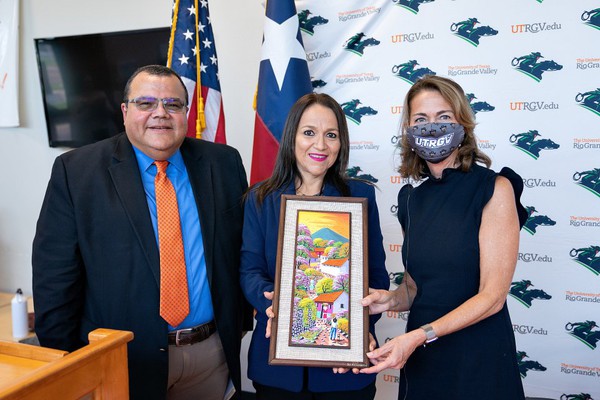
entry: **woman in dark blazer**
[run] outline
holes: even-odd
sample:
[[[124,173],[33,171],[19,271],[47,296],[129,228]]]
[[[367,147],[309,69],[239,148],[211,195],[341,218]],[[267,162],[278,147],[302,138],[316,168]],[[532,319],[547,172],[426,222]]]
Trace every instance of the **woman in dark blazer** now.
[[[246,297],[256,310],[257,323],[249,350],[248,374],[256,389],[258,399],[373,399],[375,394],[375,376],[348,374],[335,374],[345,370],[326,368],[287,366],[269,366],[268,361],[271,320],[274,316],[272,308],[276,261],[281,195],[364,197],[368,199],[368,248],[369,286],[373,288],[389,288],[389,279],[384,265],[385,258],[374,187],[368,183],[346,177],[349,154],[349,136],[344,114],[337,102],[328,95],[311,93],[300,98],[291,109],[285,125],[273,174],[269,179],[251,188],[247,196],[245,208],[241,262],[241,286]],[[370,317],[370,331],[374,338],[374,325],[380,315]]]

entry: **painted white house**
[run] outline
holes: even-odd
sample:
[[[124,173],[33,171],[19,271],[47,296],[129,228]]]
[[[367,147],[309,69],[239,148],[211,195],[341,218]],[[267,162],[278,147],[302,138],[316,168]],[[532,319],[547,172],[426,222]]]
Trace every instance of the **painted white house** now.
[[[332,292],[324,293],[313,299],[317,308],[317,318],[327,319],[332,318],[334,314],[338,314],[349,311],[349,297],[348,293],[342,290]]]
[[[332,276],[336,277],[342,274],[349,274],[349,258],[342,258],[340,259],[328,259],[323,262],[322,263],[320,268],[321,272],[325,273]]]

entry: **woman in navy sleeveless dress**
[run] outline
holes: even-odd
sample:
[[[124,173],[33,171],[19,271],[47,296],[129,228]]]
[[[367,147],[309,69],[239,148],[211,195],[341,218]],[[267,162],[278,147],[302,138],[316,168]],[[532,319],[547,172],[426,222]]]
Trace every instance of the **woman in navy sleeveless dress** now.
[[[526,218],[526,212],[519,200],[523,187],[521,178],[508,167],[497,173],[489,169],[490,159],[478,150],[474,132],[475,122],[462,88],[450,79],[428,75],[413,85],[406,98],[403,119],[402,164],[399,170],[401,176],[424,181],[414,189],[410,184],[403,187],[398,196],[398,217],[404,233],[402,253],[405,270],[403,283],[394,291],[374,290],[362,301],[374,313],[390,310],[410,310],[406,333],[394,338],[368,355],[374,366],[361,371],[365,373],[377,372],[387,368],[401,368],[399,399],[457,399],[480,398],[488,400],[516,400],[525,399],[517,364],[515,341],[506,301],[517,259],[519,230]]]

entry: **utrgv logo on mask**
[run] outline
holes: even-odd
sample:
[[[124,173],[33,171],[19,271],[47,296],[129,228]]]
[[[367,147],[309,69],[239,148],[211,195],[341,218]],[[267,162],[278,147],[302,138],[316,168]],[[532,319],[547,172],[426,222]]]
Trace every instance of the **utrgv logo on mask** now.
[[[542,81],[542,76],[543,72],[560,70],[564,67],[552,60],[547,60],[538,62],[539,58],[544,58],[540,52],[532,52],[530,54],[518,57],[514,57],[511,62],[515,69],[530,77],[538,82]]]
[[[587,320],[583,322],[566,322],[565,329],[569,335],[579,340],[591,349],[595,349],[597,346],[597,342],[600,341],[600,330],[594,330],[594,328],[599,328],[595,321]]]
[[[436,1],[434,0],[392,0],[392,2],[396,4],[396,5],[406,9],[416,15],[419,11],[419,6],[424,3],[430,3]]]
[[[575,172],[572,177],[578,186],[582,187],[588,190],[600,198],[600,168],[594,168],[586,171],[579,172]]]
[[[356,124],[360,126],[362,117],[374,115],[378,114],[378,111],[368,106],[358,107],[362,102],[358,99],[353,99],[351,100],[340,104],[347,118]]]
[[[391,72],[397,77],[403,80],[412,85],[414,83],[420,78],[426,75],[436,75],[436,73],[427,67],[414,69],[419,63],[415,60],[410,60],[407,62],[403,63],[393,66]]]
[[[561,146],[553,141],[554,140],[544,138],[536,140],[537,137],[541,136],[537,130],[529,130],[529,131],[517,134],[513,134],[509,137],[509,141],[517,148],[530,156],[536,160],[540,157],[540,150],[556,150]]]
[[[596,245],[590,245],[589,247],[575,248],[570,250],[569,254],[575,262],[589,270],[597,276],[600,275],[600,246]]]
[[[584,23],[587,25],[600,30],[600,8],[598,8],[588,11],[584,11],[581,16],[581,19],[586,22]]]
[[[440,138],[428,139],[430,138],[415,137],[415,143],[420,146],[433,149],[445,146],[451,143],[453,138],[454,134],[449,134]]]
[[[535,235],[536,229],[540,226],[552,226],[556,224],[556,221],[552,220],[552,219],[545,215],[532,215],[537,212],[534,206],[525,206],[528,213],[528,218],[525,223],[523,229],[532,235]]]
[[[600,116],[600,88],[582,93],[578,93],[575,97],[576,102],[582,107],[589,110],[598,116]]]
[[[509,295],[519,301],[523,305],[528,308],[532,307],[532,302],[537,299],[544,300],[548,300],[552,298],[552,296],[541,289],[529,289],[529,287],[534,286],[530,280],[523,280],[511,283],[511,287],[509,293]]]
[[[463,21],[457,22],[451,24],[450,29],[455,35],[463,39],[472,45],[478,47],[480,38],[487,36],[494,36],[498,34],[497,30],[489,26],[483,25],[484,26],[475,27],[479,22],[477,18],[469,18]]]

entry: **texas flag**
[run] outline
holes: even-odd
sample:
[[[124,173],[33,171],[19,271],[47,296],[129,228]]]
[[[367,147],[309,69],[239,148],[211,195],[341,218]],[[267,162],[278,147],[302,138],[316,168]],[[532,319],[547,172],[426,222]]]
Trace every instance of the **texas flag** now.
[[[256,114],[250,182],[254,184],[271,176],[280,142],[286,117],[291,107],[297,99],[307,93],[313,92],[305,52],[299,28],[299,21],[293,0],[267,0],[263,41],[256,102]]]

